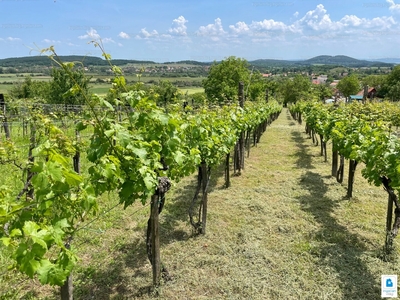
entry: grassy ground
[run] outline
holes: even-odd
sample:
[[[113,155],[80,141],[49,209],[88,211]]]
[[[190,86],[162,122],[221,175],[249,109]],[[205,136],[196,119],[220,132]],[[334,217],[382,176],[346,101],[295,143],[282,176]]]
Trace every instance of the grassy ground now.
[[[204,88],[200,87],[194,87],[190,88],[181,88],[182,91],[185,95],[185,93],[192,94],[200,92],[204,92]]]
[[[100,217],[81,230],[74,242],[81,259],[74,273],[75,299],[282,299],[380,299],[380,277],[385,274],[398,274],[400,270],[400,259],[394,258],[392,262],[384,262],[379,258],[385,237],[385,214],[387,195],[384,190],[370,185],[361,177],[359,168],[356,175],[353,200],[345,199],[346,187],[330,177],[331,167],[319,154],[319,147],[314,146],[304,133],[304,127],[296,124],[285,109],[278,119],[266,131],[257,147],[252,148],[242,176],[232,177],[232,187],[225,190],[222,169],[214,171],[210,187],[207,234],[203,237],[194,235],[187,217],[188,204],[194,192],[195,176],[189,177],[174,186],[168,197],[165,208],[161,216],[161,258],[173,279],[160,285],[158,298],[150,292],[152,280],[151,267],[146,257],[145,240],[148,207],[137,204],[124,210],[117,206],[112,195],[101,200],[104,204]],[[20,297],[25,294],[25,299],[57,298],[57,290],[50,287],[41,287],[37,282],[20,278],[23,282],[17,286],[8,285],[20,290]],[[344,181],[347,182],[347,164]],[[400,258],[400,252],[396,249],[396,256]],[[0,292],[4,289],[0,279]]]

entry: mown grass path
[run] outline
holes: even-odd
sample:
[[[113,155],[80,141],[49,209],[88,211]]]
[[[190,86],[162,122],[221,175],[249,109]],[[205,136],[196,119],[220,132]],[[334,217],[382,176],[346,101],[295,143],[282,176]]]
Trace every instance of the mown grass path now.
[[[346,186],[338,183],[330,175],[331,163],[325,163],[319,153],[319,147],[315,147],[304,132],[304,128],[293,121],[286,109],[265,132],[259,145],[251,149],[250,156],[246,161],[244,174],[233,179],[232,188],[222,189],[222,178],[215,183],[209,198],[209,228],[207,236],[190,239],[189,244],[193,244],[193,249],[178,242],[170,246],[173,253],[179,253],[181,247],[187,249],[182,258],[176,257],[174,267],[178,272],[176,281],[167,284],[163,289],[166,298],[174,296],[179,299],[179,295],[169,293],[179,287],[185,290],[184,299],[380,299],[380,275],[399,271],[398,261],[392,264],[383,262],[378,258],[384,239],[386,194],[383,189],[370,186],[360,175],[359,169],[356,177],[354,199],[345,199]]]
[[[162,283],[157,297],[149,292],[151,288],[151,268],[145,253],[145,228],[147,220],[147,209],[141,210],[140,204],[126,210],[110,213],[77,238],[78,251],[85,254],[74,274],[76,299],[299,299],[380,299],[380,277],[384,274],[400,274],[399,258],[389,263],[379,259],[385,236],[385,214],[387,195],[382,188],[371,186],[361,177],[359,168],[356,175],[353,199],[345,199],[346,186],[338,183],[331,177],[330,150],[328,145],[328,163],[319,154],[320,148],[313,145],[304,132],[304,126],[297,125],[285,108],[279,117],[264,133],[258,146],[251,148],[250,155],[245,161],[245,169],[241,176],[232,177],[232,186],[228,189],[223,188],[224,181],[222,169],[213,171],[209,197],[207,235],[195,236],[188,221],[187,210],[195,189],[196,179],[194,175],[177,184],[169,194],[161,219],[161,258],[173,279]],[[100,228],[105,229],[101,234],[95,232]],[[347,179],[347,163],[344,183]]]

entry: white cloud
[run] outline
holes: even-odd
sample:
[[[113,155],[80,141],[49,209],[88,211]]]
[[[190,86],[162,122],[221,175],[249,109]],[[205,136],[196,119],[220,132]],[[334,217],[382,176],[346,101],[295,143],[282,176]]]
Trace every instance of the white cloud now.
[[[102,41],[104,44],[109,43],[115,43],[115,41],[111,38],[103,38]]]
[[[315,10],[311,10],[307,12],[305,16],[300,19],[293,24],[296,28],[300,28],[309,29],[317,31],[324,30],[337,30],[340,28],[340,24],[331,20],[329,14],[327,14],[327,11],[322,4],[318,4]]]
[[[12,42],[15,41],[20,41],[21,39],[20,38],[8,37],[5,39]]]
[[[394,12],[400,12],[400,4],[397,4],[393,1],[395,0],[386,0],[386,2],[390,4],[389,9],[390,10]]]
[[[123,32],[121,32],[117,35],[123,39],[130,39],[130,37],[127,33]]]
[[[226,31],[220,18],[216,18],[213,23],[207,25],[199,26],[195,34],[202,43],[201,47],[214,47],[217,42],[220,49],[234,49],[235,44],[239,47],[252,43],[265,46],[275,42],[286,47],[288,52],[292,51],[290,46],[306,47],[328,45],[342,41],[370,42],[374,39],[384,40],[382,36],[400,32],[400,27],[393,16],[383,16],[372,18],[363,18],[354,14],[332,18],[323,4],[318,4],[312,9],[302,14],[296,11],[290,21],[285,22],[275,19],[254,20],[248,23],[241,21],[226,26]],[[171,28],[163,31],[141,29],[135,38],[147,40],[150,45],[151,41],[162,42],[169,47],[172,40],[178,38],[183,41],[194,42],[195,38],[188,35],[188,20],[181,16],[173,20]],[[392,11],[398,4],[394,4],[394,0],[385,0],[391,3]],[[214,42],[207,46],[202,39],[207,39]],[[123,38],[124,33],[122,32],[118,35]]]
[[[268,20],[264,19],[266,20],[255,22],[254,20],[250,26],[250,28],[256,31],[271,30],[277,30],[284,31],[290,28],[288,26],[282,22],[271,20],[273,19]]]
[[[43,41],[44,43],[53,44],[59,44],[62,42],[57,40],[44,39]]]
[[[99,39],[100,37],[100,36],[95,29],[91,28],[89,29],[91,30],[88,30],[86,35],[79,36],[78,38],[81,39]]]
[[[234,34],[244,34],[249,32],[250,30],[249,26],[244,22],[238,22],[234,25],[230,25],[229,27]]]
[[[181,16],[176,19],[174,19],[172,23],[172,27],[168,30],[169,32],[169,33],[182,36],[186,36],[187,35],[186,30],[187,28],[185,24],[185,23],[189,22],[182,16]]]
[[[139,35],[136,35],[136,38],[141,39],[147,39],[157,37],[159,36],[158,32],[155,30],[154,30],[150,32],[145,29],[147,28],[142,28]]]
[[[226,33],[223,28],[221,19],[220,18],[216,18],[218,19],[215,19],[214,24],[209,24],[205,26],[200,26],[199,30],[197,32],[198,35],[201,36],[207,36],[213,38],[211,39],[215,41],[219,40],[219,37],[225,35]]]

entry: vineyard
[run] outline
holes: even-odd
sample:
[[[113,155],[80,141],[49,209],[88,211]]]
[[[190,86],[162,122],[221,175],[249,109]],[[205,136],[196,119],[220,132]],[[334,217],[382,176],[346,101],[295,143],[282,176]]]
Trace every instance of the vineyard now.
[[[68,98],[79,94],[85,98],[85,105],[55,105],[26,102],[1,103],[2,133],[0,144],[0,203],[1,242],[0,271],[1,299],[54,297],[64,299],[87,299],[132,298],[154,296],[180,299],[179,288],[188,294],[182,298],[245,298],[268,299],[328,298],[375,299],[379,292],[379,275],[397,271],[396,237],[400,226],[400,207],[398,196],[400,185],[400,169],[398,131],[400,113],[397,105],[386,103],[327,105],[314,101],[298,102],[282,112],[282,105],[267,95],[257,95],[257,99],[246,99],[243,82],[237,88],[237,99],[218,105],[210,103],[196,107],[180,103],[161,106],[150,100],[141,89],[128,90],[120,69],[113,67],[115,76],[111,90],[117,95],[112,103],[94,94],[86,96],[76,84],[68,92]],[[53,58],[68,75],[73,69],[73,63],[62,63]],[[202,265],[208,270],[216,285],[203,279]],[[312,295],[318,281],[326,286],[319,296]],[[202,279],[198,284],[183,275],[187,271]],[[285,292],[280,287],[279,279],[293,287]],[[103,264],[115,267],[109,272],[103,269]],[[349,162],[348,174],[344,173],[346,158]],[[363,191],[354,187],[360,180]],[[366,275],[364,284],[357,276]],[[116,272],[124,267],[126,274]]]
[[[238,86],[239,103],[215,107],[205,106],[194,110],[184,105],[160,107],[145,97],[141,90],[122,92],[113,104],[95,95],[86,98],[86,105],[79,107],[46,106],[34,103],[29,106],[19,103],[10,106],[1,103],[4,135],[0,147],[0,159],[3,173],[13,174],[10,178],[4,177],[1,188],[1,214],[3,253],[11,258],[8,268],[22,272],[31,278],[38,278],[41,283],[61,286],[61,299],[73,299],[73,282],[71,273],[79,257],[74,248],[73,242],[76,233],[84,228],[88,218],[102,209],[98,204],[97,198],[104,194],[116,193],[120,205],[125,209],[139,200],[145,206],[150,200],[150,214],[147,225],[146,244],[147,255],[152,267],[154,288],[158,287],[162,277],[168,279],[170,273],[160,261],[159,215],[163,210],[167,193],[172,184],[197,171],[197,186],[188,205],[189,219],[196,233],[205,235],[207,222],[207,197],[211,171],[225,161],[225,186],[230,187],[231,160],[234,174],[239,176],[244,168],[245,152],[250,153],[250,144],[256,145],[265,129],[279,114],[281,107],[276,101],[244,102],[244,84]],[[115,87],[122,89],[125,85],[124,79],[116,67]],[[73,64],[58,62],[68,75],[72,68]],[[73,96],[81,91],[77,84],[69,93]],[[82,170],[81,154],[85,154],[86,159]]]
[[[400,186],[400,162],[398,156],[400,145],[398,138],[399,116],[399,105],[389,103],[373,103],[363,104],[355,103],[345,106],[325,106],[314,103],[298,103],[291,108],[292,114],[301,124],[303,114],[306,122],[306,131],[318,146],[318,139],[321,147],[321,155],[325,156],[327,162],[326,145],[328,141],[332,141],[332,176],[336,176],[338,182],[342,184],[344,169],[344,159],[349,159],[349,171],[347,189],[347,197],[351,198],[353,194],[354,174],[358,163],[362,164],[362,175],[371,183],[377,186],[383,186],[388,194],[388,203],[386,225],[385,255],[390,255],[393,249],[393,240],[397,235],[400,225],[400,205],[398,199],[398,193]],[[340,156],[340,163],[338,167],[338,156]]]

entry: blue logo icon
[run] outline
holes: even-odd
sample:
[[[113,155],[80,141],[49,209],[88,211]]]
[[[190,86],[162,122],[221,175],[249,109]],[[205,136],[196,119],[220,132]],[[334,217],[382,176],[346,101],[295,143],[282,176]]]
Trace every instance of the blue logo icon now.
[[[386,287],[393,287],[393,283],[391,279],[389,278],[387,279],[386,280]]]
[[[396,275],[381,275],[381,297],[384,298],[396,298],[398,294],[397,292],[398,280],[398,276]]]

